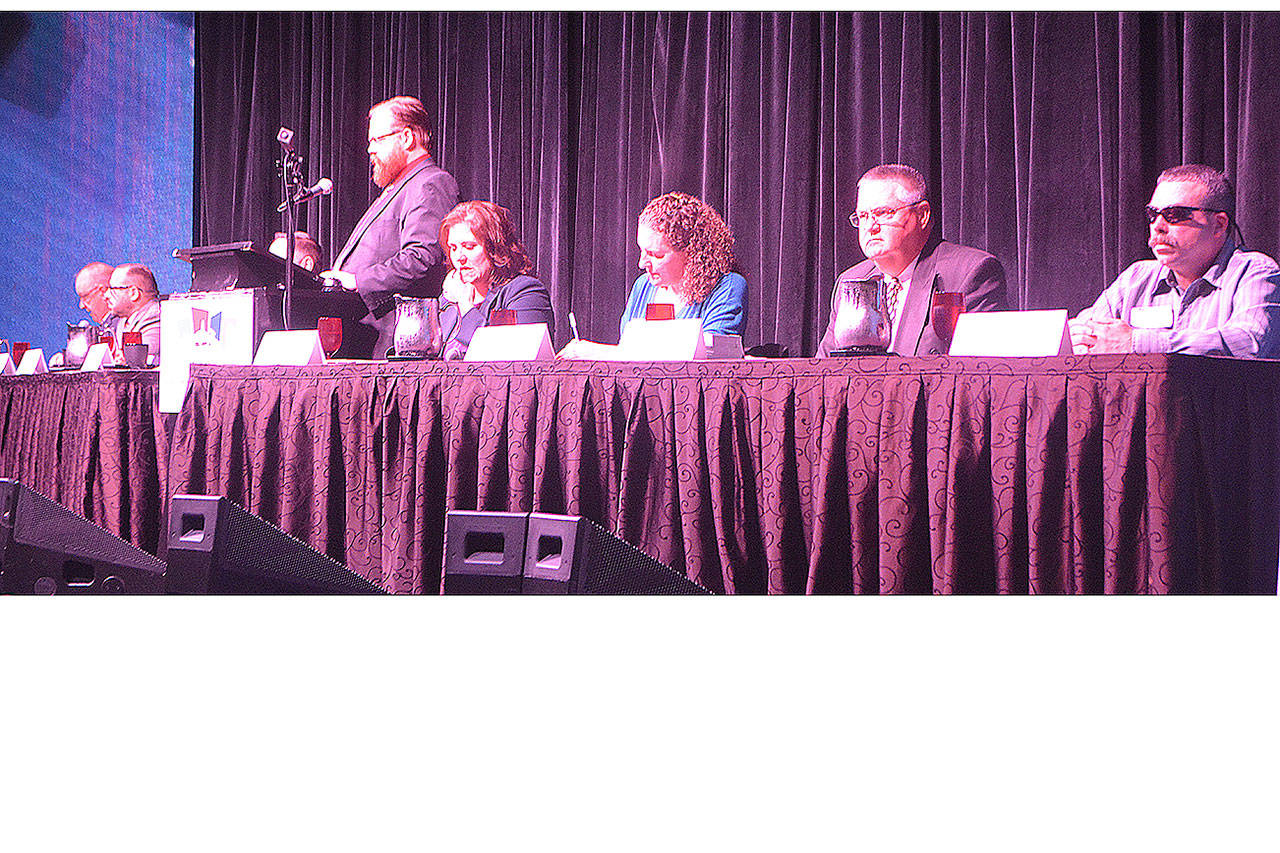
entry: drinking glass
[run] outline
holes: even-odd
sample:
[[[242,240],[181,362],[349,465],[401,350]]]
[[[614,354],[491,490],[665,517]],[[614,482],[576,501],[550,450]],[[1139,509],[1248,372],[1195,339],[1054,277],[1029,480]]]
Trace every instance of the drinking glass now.
[[[671,320],[675,318],[674,305],[667,303],[652,303],[646,306],[645,315],[646,320]]]
[[[945,345],[949,350],[959,316],[964,312],[963,294],[958,292],[950,292],[938,291],[933,294],[931,312],[931,325],[935,334]]]
[[[517,324],[517,318],[515,310],[511,309],[494,309],[489,313],[488,325],[495,326],[513,325]]]
[[[333,317],[319,317],[317,323],[317,328],[322,348],[327,358],[332,358],[341,347],[343,338],[341,318]]]

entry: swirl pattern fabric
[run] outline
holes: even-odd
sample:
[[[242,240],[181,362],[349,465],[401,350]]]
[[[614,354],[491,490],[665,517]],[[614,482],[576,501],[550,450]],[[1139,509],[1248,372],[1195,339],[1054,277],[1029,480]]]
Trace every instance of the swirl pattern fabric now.
[[[167,492],[222,493],[393,592],[433,593],[439,590],[444,514],[449,508],[584,514],[713,591],[731,593],[1115,593],[1274,591],[1280,520],[1277,364],[1158,355],[1035,359],[882,358],[645,364],[534,364],[355,363],[306,368],[193,367],[191,389],[176,425]]]
[[[163,513],[162,484],[167,481],[168,446],[164,417],[158,410],[158,373],[100,371],[0,377],[0,476],[14,478],[149,553],[163,555]]]

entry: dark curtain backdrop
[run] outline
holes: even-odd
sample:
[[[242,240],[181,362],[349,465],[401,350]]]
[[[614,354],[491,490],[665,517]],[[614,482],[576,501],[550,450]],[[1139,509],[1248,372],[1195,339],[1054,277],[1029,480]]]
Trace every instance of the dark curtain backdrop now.
[[[398,92],[420,96],[436,119],[433,153],[458,179],[464,198],[490,199],[511,209],[561,318],[573,309],[584,336],[611,343],[636,268],[635,219],[646,200],[671,189],[700,195],[720,210],[736,233],[738,265],[752,287],[745,344],[780,341],[797,354],[812,354],[827,320],[832,283],[839,271],[863,258],[846,215],[854,208],[857,176],[880,161],[910,162],[926,174],[945,237],[989,249],[1004,261],[1017,307],[1082,309],[1125,265],[1149,255],[1142,211],[1159,171],[1178,162],[1201,161],[1223,168],[1239,188],[1239,219],[1249,246],[1275,255],[1280,244],[1280,77],[1280,15],[1231,13],[647,13],[269,13],[197,14],[197,242],[266,239],[279,228],[276,130],[283,124],[297,131],[310,179],[332,177],[336,194],[309,207],[300,221],[333,256],[375,193],[365,153],[367,109]],[[561,321],[557,346],[569,335]]]

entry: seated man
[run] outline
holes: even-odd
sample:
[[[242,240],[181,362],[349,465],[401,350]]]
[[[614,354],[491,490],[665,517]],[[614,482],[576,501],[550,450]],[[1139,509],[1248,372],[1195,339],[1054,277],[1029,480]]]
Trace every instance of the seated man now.
[[[1280,356],[1280,266],[1265,254],[1245,250],[1233,237],[1235,189],[1221,172],[1204,165],[1189,164],[1166,169],[1160,176],[1146,212],[1149,223],[1149,242],[1156,259],[1135,262],[1105,289],[1095,303],[1069,324],[1075,354],[1145,352],[1171,352],[1268,358]]]
[[[320,246],[310,235],[303,231],[295,231],[294,264],[314,273],[321,265],[321,259],[322,255]],[[287,241],[285,232],[276,232],[268,250],[272,254],[284,259],[287,251]]]
[[[147,267],[139,263],[126,263],[116,268],[111,276],[107,292],[107,303],[112,313],[121,319],[112,347],[113,355],[117,364],[124,364],[123,341],[125,334],[136,331],[141,333],[142,342],[149,346],[148,365],[153,366],[160,364],[160,332],[161,312],[157,285],[153,274]]]
[[[94,323],[98,324],[104,331],[114,333],[120,319],[109,311],[106,295],[109,282],[114,267],[103,262],[96,261],[88,264],[76,275],[74,284],[81,309],[89,313]]]
[[[912,167],[889,163],[868,170],[859,180],[855,213],[850,216],[851,224],[858,230],[859,242],[868,259],[844,271],[837,280],[832,299],[833,312],[816,354],[823,358],[836,349],[834,307],[843,282],[883,275],[890,334],[889,351],[903,355],[945,354],[948,347],[930,325],[932,294],[937,291],[962,292],[965,312],[1006,310],[1005,272],[998,259],[982,250],[951,243],[933,235],[933,220],[924,177]]]

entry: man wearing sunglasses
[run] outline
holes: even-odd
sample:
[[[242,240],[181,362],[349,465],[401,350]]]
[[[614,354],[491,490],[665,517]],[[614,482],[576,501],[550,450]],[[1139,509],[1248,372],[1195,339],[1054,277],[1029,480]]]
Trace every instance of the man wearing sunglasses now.
[[[371,355],[381,360],[394,342],[394,295],[438,296],[444,278],[443,253],[438,237],[441,220],[458,202],[458,186],[453,176],[435,164],[429,152],[429,116],[418,98],[397,96],[374,106],[369,113],[367,150],[374,184],[384,189],[361,218],[334,262],[333,269],[318,274],[360,294],[370,313],[361,320],[379,333]]]
[[[843,282],[884,277],[885,311],[890,333],[889,351],[903,355],[945,354],[948,348],[943,338],[934,333],[930,320],[932,293],[941,291],[962,293],[965,312],[1006,309],[1005,273],[999,260],[985,251],[944,241],[934,233],[932,213],[923,176],[913,167],[897,164],[883,164],[870,169],[859,179],[855,212],[850,217],[850,224],[857,230],[859,243],[867,259],[840,274],[832,295],[832,314],[815,356],[828,357],[836,348],[836,304]]]
[[[1092,305],[1069,323],[1074,353],[1168,352],[1270,358],[1280,356],[1280,267],[1264,253],[1247,251],[1232,235],[1235,201],[1234,189],[1223,173],[1202,164],[1186,164],[1163,171],[1147,208],[1149,241],[1155,260],[1138,261],[1123,272]]]

